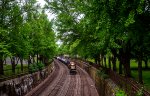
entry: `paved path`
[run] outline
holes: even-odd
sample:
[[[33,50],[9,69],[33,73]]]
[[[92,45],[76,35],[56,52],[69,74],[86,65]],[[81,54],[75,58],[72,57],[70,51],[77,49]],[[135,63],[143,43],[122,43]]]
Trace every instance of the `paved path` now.
[[[77,66],[77,74],[75,75],[70,75],[69,71],[66,65],[63,64],[57,60],[55,60],[54,66],[55,64],[54,70],[50,76],[39,85],[26,95],[27,96],[99,96],[94,84],[93,80],[90,77],[84,70]]]

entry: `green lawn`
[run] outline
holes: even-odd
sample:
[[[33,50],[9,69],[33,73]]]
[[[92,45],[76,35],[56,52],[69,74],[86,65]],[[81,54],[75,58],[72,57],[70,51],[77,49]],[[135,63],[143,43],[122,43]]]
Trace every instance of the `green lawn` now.
[[[143,70],[143,78],[144,86],[149,89],[150,89],[150,70]],[[130,63],[131,68],[138,68],[138,62],[137,64],[136,60],[131,60]],[[135,79],[136,80],[138,81],[138,70],[132,70],[132,74],[131,72],[132,75]],[[119,67],[119,62],[117,59],[117,70]],[[142,66],[144,69],[145,65],[144,62],[142,62]],[[149,68],[150,66],[150,62],[148,62]]]
[[[131,67],[132,68],[137,68],[138,66],[138,64],[136,60],[132,60],[130,61]],[[143,61],[142,63],[142,67],[145,67],[145,65]],[[150,61],[149,63],[148,66],[150,63]]]
[[[148,89],[150,90],[150,70],[143,70],[143,78],[144,86]],[[136,60],[131,60],[130,63],[131,68],[138,68],[138,62],[137,64]],[[138,70],[132,70],[132,73],[131,73],[133,77],[134,77],[137,82],[138,80]],[[119,67],[119,62],[117,59],[117,70]],[[144,62],[142,62],[142,66],[144,69],[145,66]],[[149,67],[150,66],[150,62],[148,62]]]
[[[143,76],[144,86],[150,90],[150,70],[143,70]],[[131,68],[138,68],[138,65],[136,60],[131,60],[130,63]],[[138,81],[138,71],[136,70],[132,70],[132,75],[135,79],[136,80]],[[119,61],[117,60],[116,64],[117,62],[117,71],[119,68]],[[94,63],[94,60],[92,59],[87,59],[90,61]],[[143,69],[145,66],[144,62],[143,61],[142,63]],[[107,62],[107,68],[108,66],[108,58],[106,62]],[[148,62],[149,68],[150,66],[150,62]]]
[[[28,72],[28,65],[26,64],[23,65],[23,73],[21,70],[21,65],[19,64],[17,65],[15,71],[17,73],[13,74],[12,71],[12,65],[7,64],[5,65],[4,66],[4,75],[0,75],[0,78],[5,78],[18,75],[21,74]]]
[[[135,60],[131,60],[130,63],[132,68],[134,68],[138,67],[137,61]],[[89,61],[95,63],[94,60],[95,59],[89,59],[91,58],[87,59]],[[116,65],[117,63],[117,68],[119,68],[119,61],[117,59]],[[108,67],[108,59],[106,57],[106,61]],[[144,63],[145,62],[141,62],[143,63],[143,68],[145,66]],[[149,63],[150,65],[150,62]]]
[[[143,78],[144,86],[150,90],[150,71],[143,70]],[[135,76],[135,78],[138,82],[138,71],[136,70],[132,70],[132,74],[134,78]]]

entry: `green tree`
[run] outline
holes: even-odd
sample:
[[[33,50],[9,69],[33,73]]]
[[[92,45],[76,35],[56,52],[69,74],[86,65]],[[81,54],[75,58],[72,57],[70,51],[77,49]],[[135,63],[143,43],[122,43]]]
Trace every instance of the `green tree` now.
[[[86,0],[56,0],[50,1],[46,0],[47,2],[47,8],[50,8],[56,15],[57,13],[56,23],[58,34],[58,38],[60,38],[63,42],[67,42],[63,44],[68,44],[75,53],[78,54],[88,57],[99,58],[100,54],[103,57],[107,52],[111,52],[113,56],[112,62],[113,64],[113,70],[116,70],[116,59],[118,58],[120,62],[119,69],[120,75],[122,72],[122,64],[124,67],[125,75],[129,77],[131,76],[130,61],[133,55],[133,53],[138,56],[134,57],[139,60],[139,79],[140,83],[142,79],[141,72],[141,62],[144,57],[148,57],[149,55],[145,53],[149,52],[149,48],[148,44],[149,36],[149,1],[147,0],[135,0],[137,1],[129,0],[125,0],[127,1],[121,0],[109,0],[111,1],[105,0],[100,1],[94,0],[90,0],[92,1]],[[142,18],[146,18],[144,20],[144,22]]]

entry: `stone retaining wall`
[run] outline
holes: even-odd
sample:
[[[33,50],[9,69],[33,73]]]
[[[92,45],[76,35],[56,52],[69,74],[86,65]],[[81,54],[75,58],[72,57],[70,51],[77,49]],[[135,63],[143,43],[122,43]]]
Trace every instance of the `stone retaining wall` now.
[[[5,81],[0,83],[0,96],[22,96],[24,95],[36,86],[41,82],[52,72],[53,68],[53,63],[51,64],[41,71],[40,71],[30,74],[23,76],[13,79]]]
[[[94,81],[100,96],[115,96],[115,94],[118,90],[119,88],[112,80],[108,78],[104,78],[101,76],[97,74],[98,69],[96,69],[96,68],[92,66],[87,63],[80,61],[73,60],[77,63],[78,67],[79,66],[85,70],[91,77]]]

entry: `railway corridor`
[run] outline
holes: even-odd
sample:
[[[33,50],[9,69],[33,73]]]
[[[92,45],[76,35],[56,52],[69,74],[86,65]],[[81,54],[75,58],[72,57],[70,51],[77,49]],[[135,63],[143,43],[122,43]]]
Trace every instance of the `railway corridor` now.
[[[77,73],[75,76],[74,74],[70,75],[69,70],[66,65],[57,60],[54,60],[54,70],[50,76],[40,84],[27,94],[25,95],[28,96],[99,96],[94,83],[92,79],[90,77],[84,70],[77,66]]]

